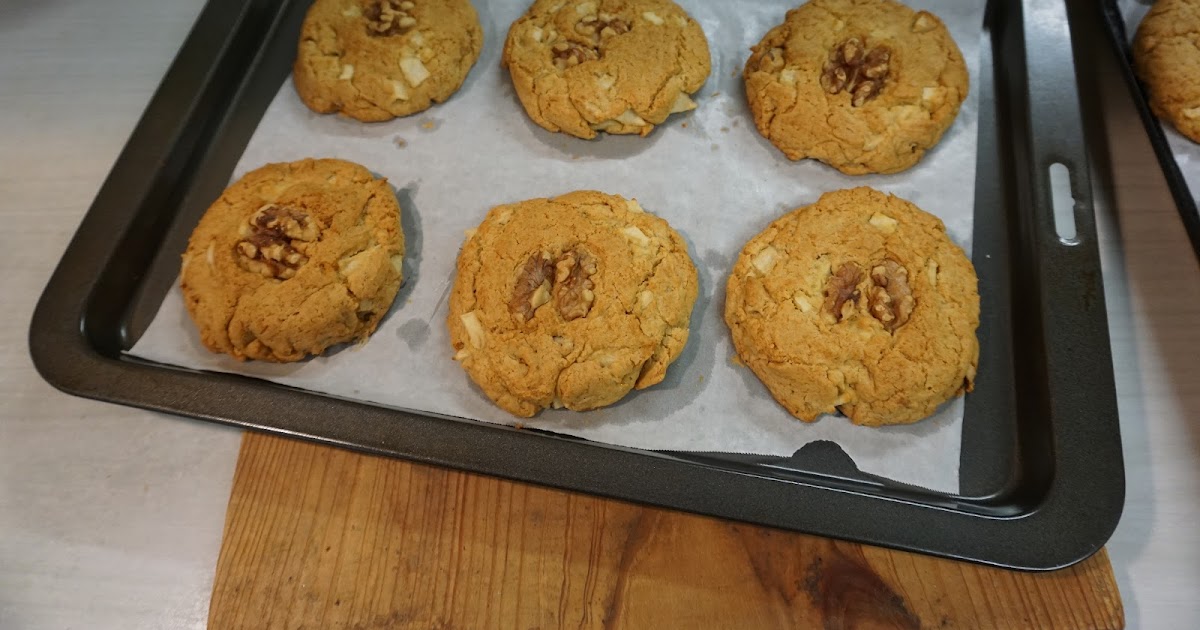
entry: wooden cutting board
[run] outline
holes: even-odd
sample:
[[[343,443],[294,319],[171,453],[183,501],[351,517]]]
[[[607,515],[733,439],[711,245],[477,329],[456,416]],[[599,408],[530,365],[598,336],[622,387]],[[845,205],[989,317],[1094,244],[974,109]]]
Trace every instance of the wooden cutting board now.
[[[1049,574],[1017,573],[737,523],[340,450],[249,432],[244,438],[229,505],[209,616],[211,628],[707,628],[1030,628],[1123,628],[1123,611],[1109,561],[1104,551],[1075,567]]]

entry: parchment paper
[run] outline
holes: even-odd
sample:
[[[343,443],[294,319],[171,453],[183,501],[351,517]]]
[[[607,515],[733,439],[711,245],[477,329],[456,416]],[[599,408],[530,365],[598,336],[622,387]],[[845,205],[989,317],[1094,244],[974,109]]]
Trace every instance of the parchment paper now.
[[[307,111],[286,81],[270,106],[234,173],[235,178],[262,164],[315,156],[349,158],[387,177],[397,189],[407,241],[405,281],[393,309],[367,344],[342,347],[310,361],[286,365],[240,363],[204,350],[176,287],[167,295],[156,318],[130,354],[188,368],[242,373],[301,388],[401,408],[512,425],[517,420],[491,404],[454,361],[445,326],[447,296],[464,231],[478,224],[493,205],[591,188],[638,199],[647,210],[664,217],[688,240],[701,280],[689,343],[661,385],[631,395],[612,407],[591,412],[547,411],[523,425],[613,444],[648,449],[738,452],[789,456],[809,441],[830,440],[840,445],[863,471],[941,491],[957,492],[963,406],[960,399],[944,406],[935,416],[908,427],[866,429],[834,416],[806,425],[789,416],[748,369],[735,364],[723,313],[725,278],[743,244],[784,211],[815,201],[823,191],[865,185],[892,192],[943,218],[953,239],[970,252],[977,143],[976,85],[944,140],[913,169],[899,175],[850,177],[814,161],[791,162],[755,132],[742,89],[741,70],[750,48],[795,5],[792,1],[680,2],[702,25],[709,39],[714,71],[698,97],[699,110],[671,119],[648,137],[609,137],[585,141],[543,131],[527,119],[499,62],[507,26],[524,12],[528,0],[474,0],[485,29],[485,49],[462,89],[449,101],[420,115],[387,123],[367,124]],[[933,11],[946,21],[964,54],[973,80],[977,76],[983,1],[914,0],[908,4]]]
[[[1172,124],[1166,121],[1160,121],[1169,146],[1194,200],[1200,192],[1200,145],[1179,133]],[[1142,20],[1153,4],[1146,0],[1119,0],[1118,5],[1125,22],[1126,34],[1131,45],[1133,39]]]

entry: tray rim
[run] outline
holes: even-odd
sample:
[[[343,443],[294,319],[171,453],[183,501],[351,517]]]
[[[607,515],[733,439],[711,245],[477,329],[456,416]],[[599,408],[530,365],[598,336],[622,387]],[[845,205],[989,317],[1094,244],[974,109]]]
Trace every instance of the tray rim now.
[[[1052,570],[1080,562],[1100,548],[1114,530],[1123,504],[1124,482],[1121,465],[1102,475],[1078,466],[1056,471],[1039,503],[1019,515],[999,516],[962,512],[950,506],[863,493],[851,487],[776,479],[656,453],[501,427],[458,422],[300,391],[235,375],[197,372],[108,356],[85,332],[84,319],[100,273],[116,249],[98,224],[128,224],[152,194],[152,182],[130,186],[128,174],[147,162],[159,164],[178,150],[181,133],[202,113],[178,110],[181,90],[193,104],[216,80],[211,76],[180,83],[188,68],[212,54],[212,32],[226,25],[223,52],[269,0],[240,4],[235,0],[209,0],[47,285],[35,311],[30,330],[30,351],[39,373],[54,386],[69,394],[315,441],[336,446],[609,497],[1003,567],[1030,570]],[[245,401],[266,398],[273,404],[264,406],[295,416],[286,427],[243,412]],[[779,514],[772,502],[759,499],[765,491],[797,505],[820,504],[820,511]],[[544,453],[515,467],[499,455],[510,449]],[[1109,487],[1105,501],[1093,504],[1069,489]],[[406,433],[380,431],[398,418],[406,423]],[[886,527],[892,521],[909,524],[903,532]],[[1106,315],[1103,316],[1104,354],[1108,356]],[[199,393],[214,388],[224,396],[207,398]],[[610,474],[611,466],[627,472],[619,477]],[[1115,427],[1115,390],[1113,394],[1111,423]],[[855,519],[867,510],[871,519]]]

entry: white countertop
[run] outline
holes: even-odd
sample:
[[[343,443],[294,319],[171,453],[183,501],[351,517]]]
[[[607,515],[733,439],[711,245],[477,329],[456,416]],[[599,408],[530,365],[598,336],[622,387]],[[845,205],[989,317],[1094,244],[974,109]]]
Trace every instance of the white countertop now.
[[[33,306],[53,268],[204,2],[200,0],[124,0],[120,3],[50,0],[34,3],[0,3],[0,247],[0,303],[8,316],[0,325],[0,629],[99,628],[204,628],[240,432],[231,429],[71,397],[53,390],[36,375],[28,355],[27,334]],[[1189,627],[1200,615],[1200,405],[1200,271],[1137,120],[1129,117],[1109,130],[1121,157],[1118,217],[1103,217],[1103,258],[1125,454],[1127,498],[1123,521],[1108,545],[1131,628]]]

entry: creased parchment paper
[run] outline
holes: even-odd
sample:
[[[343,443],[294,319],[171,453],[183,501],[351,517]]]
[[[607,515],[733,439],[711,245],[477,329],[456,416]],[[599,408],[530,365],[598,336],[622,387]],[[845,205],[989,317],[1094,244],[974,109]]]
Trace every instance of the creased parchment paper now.
[[[1200,194],[1200,145],[1179,133],[1170,122],[1161,119],[1160,123],[1174,158],[1195,201]],[[1125,23],[1126,33],[1131,45],[1137,29],[1152,3],[1145,0],[1119,0],[1118,5]]]
[[[368,343],[341,348],[309,361],[286,365],[243,363],[205,351],[187,314],[177,286],[167,295],[155,320],[130,353],[138,357],[188,368],[241,373],[300,388],[395,407],[507,424],[518,421],[490,403],[454,361],[446,330],[447,300],[464,231],[477,225],[493,205],[591,188],[638,199],[644,208],[663,217],[686,238],[701,281],[688,346],[660,385],[632,394],[612,407],[591,412],[547,411],[523,425],[612,444],[647,449],[735,452],[789,456],[806,443],[826,439],[838,443],[863,471],[940,491],[957,492],[963,406],[961,399],[945,405],[935,416],[911,426],[876,429],[856,427],[840,416],[805,425],[791,417],[747,368],[736,365],[723,313],[726,276],[744,243],[785,211],[815,201],[823,191],[866,185],[899,195],[944,219],[952,238],[970,252],[976,161],[977,125],[976,86],[983,1],[915,0],[909,5],[933,11],[947,22],[967,61],[972,79],[972,93],[943,141],[914,168],[898,175],[850,177],[814,161],[792,163],[756,133],[744,97],[740,72],[751,47],[795,4],[781,1],[680,2],[706,31],[712,52],[713,74],[698,96],[699,109],[672,118],[648,137],[608,137],[585,141],[543,131],[527,119],[499,62],[507,26],[524,12],[528,0],[474,0],[485,30],[485,50],[460,92],[448,102],[410,118],[372,125],[309,112],[296,97],[291,81],[285,82],[264,116],[233,177],[266,163],[313,157],[336,157],[355,161],[388,178],[398,191],[407,241],[405,283],[392,310]]]

